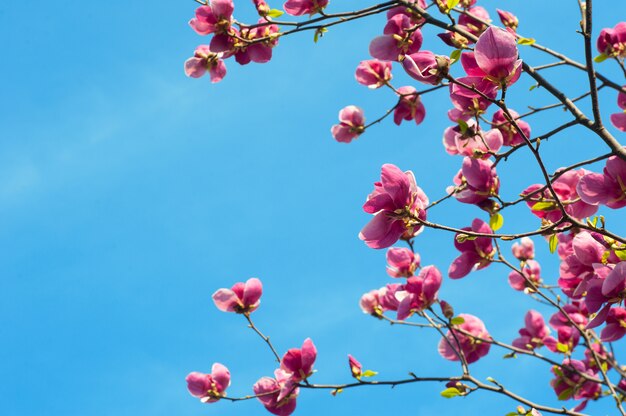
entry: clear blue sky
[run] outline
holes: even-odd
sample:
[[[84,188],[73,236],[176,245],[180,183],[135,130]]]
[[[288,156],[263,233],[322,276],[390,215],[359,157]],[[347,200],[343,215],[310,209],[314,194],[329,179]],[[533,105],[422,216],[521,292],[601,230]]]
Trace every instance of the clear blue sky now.
[[[2,91],[0,101],[0,347],[0,413],[5,416],[219,415],[266,414],[258,402],[201,404],[188,394],[183,377],[192,370],[208,372],[216,360],[230,367],[233,379],[230,396],[249,394],[251,384],[275,368],[270,355],[239,316],[218,313],[209,297],[215,290],[257,275],[266,285],[261,307],[253,316],[262,330],[271,336],[281,353],[311,336],[319,350],[315,383],[350,381],[346,356],[350,352],[385,379],[404,377],[409,370],[423,376],[459,374],[456,366],[438,358],[435,334],[389,326],[363,315],[357,305],[360,294],[391,282],[385,272],[384,251],[369,250],[356,236],[369,217],[360,208],[385,162],[414,170],[418,182],[433,200],[441,196],[462,162],[445,154],[441,141],[449,103],[445,94],[424,97],[428,117],[420,127],[409,124],[397,128],[389,120],[348,146],[333,142],[329,132],[340,108],[351,103],[362,106],[371,121],[395,102],[387,91],[370,91],[354,82],[354,67],[367,56],[368,41],[383,30],[383,16],[330,31],[317,45],[309,33],[281,40],[270,64],[241,67],[228,60],[228,75],[220,85],[184,77],[183,62],[203,40],[186,25],[197,5],[191,0],[172,2],[31,1],[0,4],[0,30]],[[479,392],[466,399],[446,400],[439,397],[442,386],[422,384],[402,387],[352,390],[334,398],[324,391],[303,391],[296,415],[403,414],[422,415],[503,414],[514,409],[515,403]],[[458,310],[482,317],[493,336],[510,342],[515,336],[529,302],[508,287],[506,270],[493,266],[459,281],[445,280],[440,294]],[[486,2],[494,19],[496,3],[520,16],[520,32],[582,60],[576,2],[531,1]],[[534,400],[557,404],[548,386],[548,368],[526,359],[502,361],[503,352],[493,349],[491,356],[472,366],[478,377],[491,376]],[[572,129],[544,144],[550,169],[605,152],[605,148],[581,129]],[[452,236],[427,230],[416,241],[424,265],[435,264],[444,272],[457,253],[451,248]],[[500,172],[506,199],[540,179],[531,159],[521,152]],[[483,212],[454,202],[431,211],[430,219],[463,227]],[[554,102],[539,89],[527,94],[531,82],[524,77],[510,92],[514,108]],[[596,32],[626,17],[626,5],[620,2],[597,2]],[[522,208],[505,213],[505,232],[536,227],[537,220]],[[584,90],[583,78],[574,71],[550,70],[549,75],[572,95]],[[542,241],[536,240],[546,278],[556,278],[559,266]],[[428,29],[423,48],[450,53]],[[614,92],[602,91],[604,113],[617,111]],[[524,47],[522,57],[535,64],[552,62]],[[236,1],[236,16],[250,18],[251,3]],[[535,133],[548,131],[552,125],[539,118],[529,120]],[[609,225],[624,232],[623,217],[608,211]],[[590,404],[591,414],[611,414],[610,405]],[[600,69],[619,78],[616,68],[607,62]],[[396,86],[412,83],[396,70]],[[548,122],[568,119],[558,110]],[[342,9],[356,8],[358,2],[351,0]]]

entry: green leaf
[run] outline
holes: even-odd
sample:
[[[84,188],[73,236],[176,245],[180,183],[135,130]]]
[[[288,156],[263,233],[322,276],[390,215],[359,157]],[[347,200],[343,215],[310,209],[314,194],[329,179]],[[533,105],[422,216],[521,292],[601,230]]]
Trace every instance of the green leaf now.
[[[284,13],[283,11],[276,9],[272,9],[268,12],[267,16],[273,18],[277,18],[283,15]]]
[[[608,251],[603,252],[603,254],[601,258],[601,263],[606,265],[608,261],[608,259],[610,255],[610,251],[606,250]]]
[[[451,387],[446,389],[439,394],[445,398],[452,398],[460,395],[461,394],[459,390],[458,389],[454,387]]]
[[[370,370],[365,370],[361,375],[361,377],[372,377],[378,374],[378,372]]]
[[[558,238],[556,234],[554,234],[550,236],[549,243],[549,249],[551,253],[554,253],[556,251],[558,244]]]
[[[565,400],[569,399],[572,395],[574,390],[572,389],[574,388],[569,388],[561,392],[558,397],[558,400]]]
[[[539,84],[536,84],[532,85],[529,89],[529,91],[535,90],[534,89],[539,87]]]
[[[462,52],[461,49],[457,49],[453,51],[452,52],[450,55],[451,62],[454,63],[459,60]]]
[[[458,5],[460,1],[461,0],[447,0],[447,5],[448,9],[452,9]]]
[[[556,346],[556,348],[559,352],[566,353],[570,350],[569,349],[568,345],[558,342]]]
[[[552,210],[556,208],[556,206],[555,202],[549,201],[542,201],[535,203],[531,208],[531,210],[536,211],[548,211]]]
[[[489,224],[492,230],[495,231],[499,230],[503,225],[504,224],[504,220],[503,216],[499,213],[490,216]]]
[[[625,261],[626,261],[626,249],[624,248],[620,248],[622,249],[616,249],[614,252],[615,254],[620,260]]]
[[[453,325],[460,325],[464,323],[465,321],[463,317],[459,316],[458,316],[451,319],[450,322]]]
[[[490,382],[495,384],[497,383],[495,379],[491,377],[487,377],[486,380]]]
[[[457,122],[461,131],[462,134],[465,134],[467,131],[469,127],[466,121],[459,119]]]
[[[528,38],[520,37],[517,42],[519,45],[528,46],[529,46],[535,43],[536,41],[536,40],[532,38]]]
[[[597,56],[593,59],[595,63],[600,63],[608,59],[608,55],[601,53],[601,54]]]
[[[511,353],[506,354],[502,357],[505,359],[517,358],[517,356],[515,352],[511,352]]]
[[[328,29],[324,27],[323,27],[316,30],[314,36],[314,42],[317,43],[319,39],[319,38],[323,37],[323,34],[329,31],[328,30]]]

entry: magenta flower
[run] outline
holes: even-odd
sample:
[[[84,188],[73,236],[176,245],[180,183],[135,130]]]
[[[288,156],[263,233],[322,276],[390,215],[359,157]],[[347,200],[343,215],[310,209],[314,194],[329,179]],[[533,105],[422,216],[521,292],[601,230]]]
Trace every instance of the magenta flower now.
[[[391,19],[395,15],[401,14],[405,15],[410,18],[411,23],[414,25],[421,26],[425,21],[423,17],[412,9],[408,7],[404,6],[399,6],[391,9],[387,11],[387,20]],[[418,7],[422,9],[426,9],[427,5],[426,0],[410,0],[407,2],[414,4]]]
[[[577,186],[577,191],[583,201],[589,204],[595,205],[600,204],[616,209],[626,206],[626,162],[616,156],[611,156],[607,161],[604,169],[603,174],[589,172],[581,178]]]
[[[444,131],[443,142],[446,152],[452,155],[461,155],[479,159],[487,159],[493,154],[497,153],[503,145],[503,137],[499,130],[494,129],[484,132],[478,125],[474,119],[469,119],[463,128],[459,125],[449,127]]]
[[[338,142],[349,143],[365,131],[365,125],[364,127],[365,120],[363,110],[358,107],[352,105],[344,108],[339,112],[339,124],[335,125],[330,129],[333,136]]]
[[[557,340],[552,337],[548,337],[543,340],[545,346],[551,351],[556,353],[560,353],[564,352],[559,349],[560,348],[566,347],[568,352],[572,352],[578,344],[580,339],[580,333],[578,329],[570,326],[562,326],[557,328]]]
[[[228,369],[220,363],[213,363],[211,375],[198,372],[192,372],[187,375],[186,380],[188,389],[191,395],[195,397],[200,398],[203,403],[212,403],[217,401],[226,395],[225,391],[230,386],[230,374]]]
[[[483,76],[469,76],[456,79],[458,82],[464,84],[450,83],[450,98],[454,106],[464,115],[474,116],[483,114],[495,98],[497,94],[497,85],[496,85]]]
[[[258,14],[262,17],[266,17],[269,14],[270,8],[266,1],[264,0],[253,0],[253,3],[256,9]]]
[[[248,314],[257,309],[260,304],[260,298],[262,294],[262,284],[260,280],[256,278],[251,278],[244,283],[242,282],[237,283],[230,289],[222,288],[215,292],[212,296],[214,303],[219,310],[226,312],[233,312],[237,313]]]
[[[572,217],[579,220],[591,216],[597,212],[599,206],[586,203],[577,192],[577,187],[579,180],[590,172],[584,169],[567,171],[553,182],[553,188],[564,206],[566,212]],[[535,184],[525,189],[520,195],[527,196],[534,192],[526,201],[533,214],[540,218],[554,223],[558,221],[562,218],[562,214],[552,195],[548,189],[544,189],[542,192],[534,193],[545,186],[540,184]]]
[[[531,288],[533,287],[527,282],[532,282],[536,286],[542,283],[541,274],[541,270],[540,266],[538,262],[533,260],[526,260],[521,270],[523,274],[523,276],[516,271],[512,271],[509,275],[509,283],[512,288],[519,291],[523,291],[526,287]]]
[[[409,55],[405,55],[401,63],[406,72],[413,78],[423,83],[433,85],[438,85],[441,81],[448,73],[450,65],[450,58],[442,55],[436,55],[429,51],[420,51]]]
[[[461,14],[458,19],[458,24],[466,28],[468,32],[472,33],[473,35],[478,36],[486,30],[488,29],[488,25],[491,21],[490,16],[485,8],[478,6],[474,6],[476,7],[471,7],[466,11],[471,15]],[[487,23],[486,24],[477,20],[477,18]]]
[[[505,27],[510,29],[514,32],[516,31],[518,26],[519,22],[518,18],[512,13],[504,10],[496,9],[497,12],[502,23]]]
[[[356,378],[358,381],[361,377],[362,373],[362,367],[361,363],[352,356],[353,355],[348,354],[349,366],[351,371],[352,377]]]
[[[396,14],[389,19],[383,31],[384,35],[374,38],[371,42],[369,48],[370,55],[375,58],[388,61],[398,61],[400,56],[411,54],[418,52],[422,44],[423,38],[420,30],[416,29],[410,18],[403,14]]]
[[[512,253],[514,257],[521,261],[525,261],[534,258],[534,244],[532,240],[528,237],[523,237],[519,243],[515,242],[512,246]]]
[[[546,324],[542,316],[539,312],[530,309],[525,316],[525,327],[519,330],[520,337],[512,341],[512,345],[518,348],[529,350],[533,350],[539,348],[544,345],[544,340],[548,337],[550,330]]]
[[[270,413],[280,416],[286,416],[290,415],[295,411],[296,405],[296,399],[299,393],[299,389],[291,378],[291,374],[286,372],[278,368],[275,372],[275,378],[265,377],[258,380],[253,386],[253,390],[258,399]]]
[[[426,194],[416,184],[412,171],[402,172],[396,165],[386,164],[382,166],[381,181],[374,184],[375,189],[368,197],[366,202],[363,206],[364,211],[375,216],[361,231],[358,237],[370,247],[378,249],[388,247],[392,245],[405,234],[412,236],[418,233],[422,227],[420,222],[426,219],[426,208],[428,201]]]
[[[529,125],[525,120],[518,119],[519,114],[513,110],[508,111],[515,121],[521,132],[511,123],[506,118],[502,109],[500,109],[493,114],[492,122],[498,130],[502,133],[503,139],[503,144],[506,146],[513,146],[520,145],[525,143],[524,136],[530,140],[531,135],[531,130]]]
[[[394,123],[400,125],[403,120],[408,120],[406,121],[414,120],[418,126],[424,119],[426,114],[425,108],[421,101],[420,97],[415,88],[408,86],[397,88],[397,91],[401,96],[399,101],[394,110]]]
[[[626,22],[620,22],[613,28],[606,28],[601,31],[597,41],[597,47],[599,52],[610,57],[615,57],[626,58]]]
[[[231,27],[232,21],[232,16],[234,9],[234,5],[232,0],[212,0],[209,5],[198,7],[195,13],[196,17],[190,20],[189,24],[196,33],[203,35],[207,35],[213,33],[228,33]]]
[[[455,32],[446,31],[448,32],[441,33],[437,35],[445,44],[454,48],[461,49],[465,49],[470,42],[467,38]]]
[[[211,52],[209,45],[201,45],[196,48],[193,57],[187,59],[184,65],[185,73],[188,77],[198,78],[204,75],[208,70],[212,84],[220,81],[226,76],[226,66],[221,58],[222,54]]]
[[[468,76],[482,76],[501,87],[511,85],[518,80],[521,74],[522,66],[522,60],[518,58],[518,50],[515,38],[512,34],[505,30],[494,27],[489,27],[479,38],[477,42],[473,53],[469,52],[464,53],[462,57],[462,64]]]
[[[317,356],[317,351],[315,346],[310,338],[307,338],[300,349],[296,348],[289,349],[286,354],[282,357],[281,364],[281,369],[292,374],[291,377],[294,382],[299,382],[308,378],[313,373],[312,368]]]
[[[561,366],[553,366],[551,370],[556,377],[550,383],[554,390],[559,400],[578,399],[586,398],[587,399],[594,399],[599,397],[601,393],[601,385],[592,381],[587,380],[580,375],[582,373],[592,377],[596,377],[596,372],[586,366],[584,362],[577,360],[566,359]]]
[[[467,157],[464,158],[462,167],[453,180],[455,186],[447,188],[447,193],[455,192],[454,196],[459,202],[471,204],[479,204],[493,196],[498,196],[500,182],[493,164],[490,160],[483,160]]]
[[[391,62],[374,59],[372,60],[361,61],[356,70],[355,75],[357,82],[368,87],[368,88],[375,89],[384,85],[393,78],[391,72],[392,66]]]
[[[407,248],[394,248],[396,247],[388,249],[386,257],[387,261],[387,272],[390,276],[395,278],[402,277],[409,277],[413,276],[416,269],[420,267],[420,258],[419,254],[413,253],[413,251]]]
[[[404,320],[416,312],[421,311],[431,306],[437,299],[437,294],[442,282],[442,277],[440,271],[434,266],[426,266],[420,272],[418,276],[409,277],[403,291],[396,292],[396,296],[400,301],[397,312],[397,320]]]
[[[626,335],[626,309],[619,307],[613,307],[609,312],[606,321],[606,325],[603,329],[600,336],[603,342],[612,342],[616,341],[620,339]]]
[[[565,293],[571,297],[580,297],[587,290],[588,282],[595,277],[596,271],[593,265],[602,264],[604,253],[608,250],[601,235],[584,231],[576,235],[572,240],[571,245],[572,253],[563,259],[560,266],[560,272],[558,284]]]
[[[370,291],[362,296],[359,303],[361,308],[364,313],[369,314],[376,317],[380,317],[384,312],[389,310],[396,311],[400,302],[396,297],[396,292],[403,289],[403,285],[397,284],[389,284],[384,287]]]
[[[283,7],[286,12],[287,13],[293,16],[299,16],[307,14],[312,15],[317,13],[325,8],[328,4],[329,0],[289,0],[284,3]]]
[[[622,112],[618,113],[611,114],[610,119],[612,124],[618,129],[623,132],[626,132],[626,94],[620,91],[618,94],[617,105],[618,103],[619,108],[623,110]]]
[[[455,259],[449,267],[448,274],[450,278],[455,279],[464,277],[474,269],[479,270],[489,266],[496,250],[493,247],[491,238],[485,237],[478,237],[472,240],[470,239],[460,242],[460,234],[456,234],[454,242],[455,247],[461,252],[461,255]],[[461,229],[464,230],[487,234],[493,234],[493,232],[487,223],[479,219],[474,219],[471,227],[465,227]]]
[[[560,310],[552,315],[549,321],[550,326],[556,330],[562,327],[572,327],[570,320],[574,322],[578,326],[582,328],[587,324],[589,314],[584,304],[579,302],[574,301],[574,302],[564,305],[562,308],[568,317],[566,317]]]
[[[468,364],[475,362],[482,357],[488,354],[490,347],[490,343],[481,341],[491,339],[483,322],[478,318],[472,315],[466,314],[460,314],[459,317],[463,318],[464,322],[457,327],[468,334],[462,333],[457,330],[453,329],[454,335],[448,330],[445,337],[440,341],[438,349],[441,356],[447,360],[456,361],[460,360],[459,356],[461,352],[464,356]]]

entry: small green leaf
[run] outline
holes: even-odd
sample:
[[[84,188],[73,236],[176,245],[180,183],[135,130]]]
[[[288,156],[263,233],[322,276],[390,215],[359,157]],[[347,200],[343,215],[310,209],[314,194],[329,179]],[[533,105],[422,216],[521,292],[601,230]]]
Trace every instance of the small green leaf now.
[[[451,387],[446,389],[439,394],[445,398],[452,398],[460,395],[461,394],[459,390],[458,389],[454,387]]]
[[[548,211],[552,210],[556,208],[556,206],[555,202],[549,201],[541,201],[536,203],[532,206],[531,210],[536,211]]]
[[[490,382],[495,384],[497,383],[495,379],[491,377],[487,377],[486,380]]]
[[[549,249],[551,253],[553,253],[557,250],[558,242],[558,238],[556,234],[554,234],[550,236],[549,243]]]
[[[610,255],[610,251],[606,250],[608,251],[603,252],[603,254],[601,258],[601,263],[606,265],[608,261],[608,259]]]
[[[284,13],[283,11],[276,9],[272,9],[268,12],[267,16],[273,18],[277,18],[283,15]]]
[[[556,346],[556,348],[559,352],[566,353],[570,350],[569,349],[568,345],[558,342]]]
[[[468,240],[468,237],[470,237],[466,234],[457,234],[455,238],[457,242],[461,244]]]
[[[331,395],[336,396],[338,394],[342,393],[343,391],[343,389],[339,388],[340,389],[336,389],[331,391]]]
[[[465,134],[467,131],[469,127],[466,121],[459,119],[457,122],[461,131],[462,134]]]
[[[506,354],[502,357],[505,359],[517,358],[517,356],[515,352],[511,352],[511,353]]]
[[[319,38],[323,37],[323,34],[329,31],[328,30],[328,29],[324,27],[320,28],[319,28],[315,31],[314,38],[314,42],[317,43],[319,39]]]
[[[452,9],[458,5],[460,1],[461,0],[447,0],[447,5],[448,9]]]
[[[463,317],[459,316],[458,316],[451,319],[450,322],[453,325],[460,325],[464,323],[465,321]]]
[[[626,261],[626,248],[619,248],[621,249],[616,249],[614,252],[615,254],[620,260],[625,261]]]
[[[499,213],[497,213],[490,216],[489,224],[492,230],[495,231],[499,230],[503,225],[504,224],[504,220],[503,216]]]
[[[372,377],[378,374],[379,373],[371,370],[366,370],[362,373],[361,377]]]
[[[534,89],[539,87],[539,84],[536,84],[532,85],[529,89],[529,91],[535,90]]]
[[[572,395],[574,390],[572,389],[574,388],[569,388],[561,392],[558,397],[558,400],[565,400],[569,399]]]
[[[517,42],[519,45],[528,46],[529,46],[535,43],[536,41],[536,40],[532,38],[528,38],[520,37]]]
[[[462,52],[461,49],[457,49],[451,52],[453,53],[450,54],[450,58],[452,62],[453,63],[454,63],[460,59],[461,53]]]
[[[608,55],[601,53],[601,54],[597,56],[593,59],[595,63],[600,63],[604,61],[608,58]]]

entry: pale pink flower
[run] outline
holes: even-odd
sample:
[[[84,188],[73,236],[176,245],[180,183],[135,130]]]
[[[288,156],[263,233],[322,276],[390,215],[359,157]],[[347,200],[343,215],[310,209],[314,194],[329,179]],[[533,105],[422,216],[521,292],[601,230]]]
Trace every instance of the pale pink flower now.
[[[509,275],[509,283],[512,288],[519,291],[522,291],[526,288],[532,288],[528,281],[532,282],[536,286],[542,283],[541,274],[541,270],[540,266],[538,262],[534,260],[526,260],[521,270],[523,274],[523,276],[516,271],[512,271]]]
[[[596,271],[593,265],[602,263],[604,254],[608,249],[604,241],[603,237],[599,234],[584,231],[579,233],[573,238],[571,243],[572,253],[563,259],[561,263],[558,284],[564,292],[571,297],[580,297],[587,289],[588,282],[595,276]]]
[[[230,384],[230,374],[228,369],[220,363],[213,363],[211,375],[198,372],[192,372],[187,375],[186,380],[188,389],[191,395],[195,397],[200,398],[202,402],[207,403],[217,402],[220,398],[226,395],[226,390]]]
[[[618,57],[622,58],[626,58],[626,22],[620,22],[613,28],[606,28],[601,30],[597,40],[597,47],[599,52],[605,55]]]
[[[289,349],[281,359],[280,368],[285,371],[291,373],[291,379],[295,382],[299,382],[308,378],[313,373],[312,369],[317,355],[317,351],[315,346],[310,338],[307,338],[303,343],[302,347]]]
[[[618,107],[623,110],[619,113],[611,114],[610,119],[612,124],[619,130],[626,133],[626,93],[619,91],[617,101]]]
[[[462,352],[468,364],[472,363],[484,356],[488,354],[491,344],[480,340],[489,340],[490,336],[483,322],[478,318],[472,315],[466,314],[460,314],[459,317],[463,318],[464,322],[458,326],[458,328],[472,335],[467,335],[453,329],[454,335],[448,330],[445,337],[441,339],[438,349],[441,356],[447,360],[456,361],[460,361],[459,354]]]
[[[577,186],[577,191],[581,198],[587,203],[595,205],[600,204],[616,209],[626,206],[626,162],[616,156],[611,156],[607,161],[604,169],[603,174],[590,172],[583,176]]]
[[[286,416],[290,415],[295,411],[296,405],[296,399],[299,393],[299,389],[291,378],[291,374],[280,369],[274,371],[275,378],[263,377],[257,381],[253,387],[253,390],[258,399],[270,413],[279,416]]]
[[[413,78],[423,83],[433,85],[438,85],[441,81],[448,73],[450,65],[450,58],[442,55],[436,55],[430,51],[420,51],[409,55],[405,55],[401,63],[406,72]]]
[[[257,309],[260,304],[260,298],[262,294],[262,284],[260,280],[256,278],[251,278],[244,283],[242,282],[237,283],[230,289],[222,288],[215,292],[212,297],[216,307],[222,311],[248,314]]]
[[[397,91],[401,96],[399,101],[394,110],[394,123],[400,125],[403,120],[408,120],[406,121],[414,120],[417,125],[418,125],[424,120],[426,113],[425,107],[421,101],[420,97],[415,88],[408,86],[397,88]]]
[[[525,327],[519,330],[520,337],[512,341],[512,345],[518,348],[529,350],[537,349],[544,345],[544,339],[548,337],[550,330],[546,324],[542,316],[539,312],[530,309],[525,316]]]
[[[364,122],[365,124],[365,118],[362,109],[353,105],[343,108],[339,113],[339,119],[340,123],[332,126],[331,131],[332,135],[338,142],[349,143],[365,131]]]
[[[328,4],[329,0],[289,0],[284,3],[283,7],[287,14],[294,16],[299,16],[307,14],[312,15],[317,13],[325,8]]]
[[[209,5],[198,7],[195,13],[196,17],[190,20],[189,24],[196,33],[203,35],[207,35],[213,33],[228,33],[231,27],[232,21],[232,16],[234,9],[234,5],[232,0],[212,0]]]
[[[493,154],[497,153],[503,145],[503,138],[501,132],[496,129],[485,131],[481,129],[474,119],[468,119],[463,130],[460,125],[449,127],[444,131],[443,142],[446,152],[452,155],[460,155],[480,159],[487,159]]]
[[[364,313],[369,314],[376,317],[380,317],[384,312],[389,310],[396,311],[400,302],[396,297],[396,292],[403,289],[403,285],[397,284],[389,284],[379,289],[376,289],[362,295],[359,303],[361,308]]]
[[[439,270],[434,266],[426,266],[420,272],[418,276],[409,277],[406,284],[403,291],[396,292],[396,297],[401,301],[398,307],[397,316],[397,320],[404,320],[416,312],[421,311],[431,306],[437,299],[438,291],[442,282],[442,276]]]
[[[502,23],[505,27],[510,29],[515,32],[517,29],[519,22],[518,18],[512,13],[504,10],[496,9],[497,12]]]
[[[490,160],[483,160],[466,157],[463,161],[462,167],[453,180],[455,186],[447,188],[447,193],[454,192],[454,196],[459,202],[471,204],[479,204],[493,196],[498,196],[500,182],[493,164]]]
[[[361,231],[359,236],[369,247],[379,249],[391,246],[406,233],[412,236],[421,230],[422,226],[419,222],[426,219],[426,208],[428,201],[426,194],[416,184],[412,171],[402,172],[396,165],[386,164],[382,166],[381,181],[374,184],[375,189],[368,197],[366,202],[363,206],[364,211],[375,216]]]
[[[478,36],[482,33],[489,27],[488,25],[491,21],[490,17],[486,9],[480,6],[476,6],[468,8],[467,12],[471,15],[461,14],[458,19],[458,24],[466,28],[468,32],[472,33],[473,35]],[[487,23],[487,24],[481,22],[476,19],[479,19]]]
[[[592,377],[596,377],[596,372],[586,366],[584,362],[577,360],[565,359],[561,366],[553,366],[552,371],[555,377],[550,383],[554,390],[559,400],[578,399],[586,398],[587,399],[595,399],[599,397],[601,393],[601,385],[583,378],[582,373]]]
[[[450,83],[450,98],[454,106],[464,115],[474,116],[483,114],[495,98],[497,94],[497,85],[487,79],[483,76],[469,76],[456,79],[461,84],[455,83]]]
[[[357,67],[355,75],[357,82],[368,87],[368,88],[375,89],[384,85],[393,78],[391,73],[392,65],[390,61],[381,61],[377,59],[361,61]]]
[[[187,59],[184,65],[185,73],[188,77],[198,78],[204,75],[208,70],[211,80],[212,84],[221,81],[226,74],[226,67],[223,60],[221,59],[222,55],[221,53],[213,53],[208,45],[201,45],[196,48],[193,57]]]
[[[487,237],[478,237],[474,239],[467,239],[461,242],[459,240],[460,234],[456,233],[454,241],[454,245],[462,254],[455,259],[449,267],[448,274],[450,278],[455,279],[464,277],[473,270],[480,270],[490,265],[495,253],[495,250],[492,244],[492,239]],[[486,234],[493,234],[493,232],[487,223],[479,219],[474,219],[471,227],[464,227],[463,230]]]
[[[519,130],[511,123],[505,117],[503,110],[500,109],[493,114],[492,122],[498,130],[502,133],[503,139],[503,144],[506,146],[517,146],[526,143],[524,136],[530,140],[531,132],[530,126],[525,120],[518,119],[519,114],[513,110],[508,111],[519,128]]]
[[[420,30],[414,28],[415,24],[411,22],[410,18],[403,14],[396,14],[389,19],[383,31],[384,35],[378,36],[372,40],[369,47],[369,51],[372,57],[383,60],[392,61],[398,61],[401,56],[418,52],[422,44],[423,38]]]
[[[534,258],[535,254],[533,241],[528,237],[523,237],[520,241],[513,244],[512,247],[512,253],[514,257],[521,261],[525,261]]]
[[[395,278],[402,277],[408,277],[413,276],[416,269],[420,267],[420,258],[419,254],[415,253],[411,250],[407,248],[394,248],[396,247],[388,249],[386,257],[387,261],[387,272],[390,276]]]

